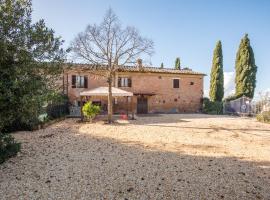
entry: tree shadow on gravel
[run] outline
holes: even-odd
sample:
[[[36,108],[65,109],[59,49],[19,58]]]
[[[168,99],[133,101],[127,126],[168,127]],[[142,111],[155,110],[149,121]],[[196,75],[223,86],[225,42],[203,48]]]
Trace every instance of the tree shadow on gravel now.
[[[221,131],[242,131],[244,133],[246,131],[260,131],[264,132],[269,133],[269,138],[270,136],[270,129],[262,129],[240,128],[232,128],[216,127],[202,127],[186,126],[179,126],[163,125],[149,124],[147,125],[146,123],[146,126],[154,126],[166,128],[167,127],[174,128],[189,129],[206,130],[212,130],[216,132]],[[247,134],[260,136],[260,135],[248,133],[245,134]]]
[[[22,141],[23,148],[21,157],[14,158],[0,166],[0,195],[2,199],[270,199],[270,162],[255,162],[245,161],[232,157],[210,157],[195,155],[188,155],[181,152],[181,148],[176,152],[170,152],[155,148],[146,147],[136,142],[123,142],[110,138],[95,137],[90,134],[79,133],[79,128],[71,125],[48,127],[46,131],[36,131],[32,134],[39,135],[33,141],[27,142],[29,138]],[[53,137],[39,137],[47,134],[53,134]]]
[[[225,115],[217,115],[197,114],[146,114],[144,115],[137,115],[135,116],[135,120],[129,120],[130,123],[133,124],[143,125],[150,124],[175,123],[188,122],[192,122],[192,120],[201,119],[205,119],[209,120],[214,119],[212,120],[219,119],[236,118],[238,117],[234,117]]]

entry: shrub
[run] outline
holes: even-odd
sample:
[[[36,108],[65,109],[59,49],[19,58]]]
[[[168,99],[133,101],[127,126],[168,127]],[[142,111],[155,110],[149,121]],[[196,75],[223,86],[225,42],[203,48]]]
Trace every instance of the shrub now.
[[[261,113],[256,116],[257,120],[261,122],[263,122],[270,123],[270,111],[265,111]]]
[[[89,102],[85,103],[82,109],[83,115],[89,120],[90,120],[91,123],[93,118],[94,119],[96,115],[100,112],[100,107],[96,105],[92,104],[92,102]]]
[[[58,93],[52,93],[52,94],[48,96],[48,101],[43,102],[39,105],[43,104],[44,105],[39,108],[39,111],[35,114],[27,113],[23,112],[23,116],[19,115],[17,116],[12,120],[4,126],[3,127],[1,131],[7,133],[8,133],[16,131],[26,130],[31,131],[37,129],[39,125],[48,121],[66,116],[69,112],[68,107],[68,100],[66,95],[62,95]],[[0,126],[1,124],[1,117],[0,119]],[[29,111],[32,108],[28,108]]]
[[[34,130],[40,123],[39,119],[34,116],[28,119],[27,118],[27,122],[23,122],[21,119],[22,118],[15,118],[16,120],[11,123],[3,128],[2,131],[2,132],[9,133],[17,131],[21,131],[25,130],[30,131]]]
[[[21,143],[16,143],[13,137],[9,134],[4,134],[0,133],[0,164],[2,163],[9,158],[16,155],[20,150],[21,145],[19,144]]]
[[[211,101],[207,98],[203,98],[203,113],[210,114],[223,114],[223,103],[221,102],[213,102]]]

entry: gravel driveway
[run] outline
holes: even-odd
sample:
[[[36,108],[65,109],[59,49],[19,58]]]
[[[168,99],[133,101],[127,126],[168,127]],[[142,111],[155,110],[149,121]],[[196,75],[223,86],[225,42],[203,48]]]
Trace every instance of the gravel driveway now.
[[[107,125],[100,122],[92,124],[79,123],[74,119],[68,119],[53,125],[45,129],[32,132],[19,132],[13,135],[22,143],[22,153],[0,166],[0,199],[99,199],[270,199],[270,125],[257,122],[253,119],[221,116],[213,116],[197,114],[189,114],[181,115],[172,114],[170,115],[160,115],[142,116],[132,122],[120,121],[113,125]]]

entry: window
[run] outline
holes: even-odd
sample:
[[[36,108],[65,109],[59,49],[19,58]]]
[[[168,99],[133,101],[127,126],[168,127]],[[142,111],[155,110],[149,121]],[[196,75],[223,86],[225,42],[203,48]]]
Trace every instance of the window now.
[[[125,77],[119,77],[118,80],[118,87],[131,87],[132,83],[131,85],[131,78]]]
[[[88,77],[86,76],[72,75],[72,88],[88,88]]]
[[[194,85],[194,82],[190,82],[190,85]]]
[[[179,88],[179,79],[173,79],[173,88]]]

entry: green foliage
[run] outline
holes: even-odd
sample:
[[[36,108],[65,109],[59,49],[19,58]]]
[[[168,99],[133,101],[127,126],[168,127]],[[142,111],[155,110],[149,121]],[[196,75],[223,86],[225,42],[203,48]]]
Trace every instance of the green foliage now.
[[[41,117],[45,115],[45,121],[47,120],[51,120],[63,117],[67,115],[69,111],[68,110],[68,97],[65,95],[60,94],[56,92],[52,94],[51,93],[50,101],[46,103],[48,104],[43,107],[47,108],[44,110],[44,114],[43,114],[38,117]],[[44,119],[43,120],[44,122]]]
[[[56,81],[62,71],[62,64],[65,57],[65,53],[61,47],[63,42],[60,37],[55,37],[54,30],[47,28],[43,20],[40,20],[33,24],[31,17],[32,8],[30,0],[22,0],[18,1],[8,0],[1,0],[0,9],[0,93],[0,132],[7,128],[13,127],[15,123],[19,128],[31,127],[39,123],[38,117],[43,111],[44,102],[50,101],[52,95],[57,89]]]
[[[91,121],[93,121],[91,120],[95,118],[95,117],[100,111],[101,110],[99,106],[92,104],[92,102],[88,102],[86,103],[85,103],[82,109],[83,114],[85,117]]]
[[[2,163],[9,158],[14,156],[20,151],[20,147],[21,147],[20,143],[16,143],[13,137],[9,134],[1,134],[0,132],[0,164]]]
[[[178,56],[175,61],[175,69],[176,69],[180,70],[181,68],[180,58]]]
[[[215,48],[213,56],[211,73],[210,82],[210,90],[209,94],[211,101],[216,102],[214,101],[218,101],[221,102],[223,98],[224,94],[224,82],[223,65],[223,61],[222,46],[221,41],[218,41]]]
[[[255,60],[253,50],[250,44],[250,42],[247,33],[241,41],[236,57],[235,65],[236,73],[235,81],[236,85],[236,95],[240,95],[240,96],[244,95],[248,97],[253,98],[256,85],[256,79],[257,67],[255,63]]]
[[[243,96],[241,95],[231,95],[229,96],[228,96],[222,100],[224,101],[222,102],[226,102],[238,99],[239,98]]]
[[[164,67],[164,65],[162,61],[160,68],[163,69]]]
[[[220,115],[223,114],[223,103],[221,102],[213,102],[208,99],[209,98],[204,98],[203,101],[203,113],[210,114],[216,114]]]
[[[48,102],[46,103],[53,104],[63,104],[68,102],[68,96],[66,95],[60,94],[59,92],[53,91],[55,92],[51,92],[48,96]]]
[[[261,122],[268,123],[270,123],[270,111],[265,111],[261,113],[256,116],[257,120]]]

